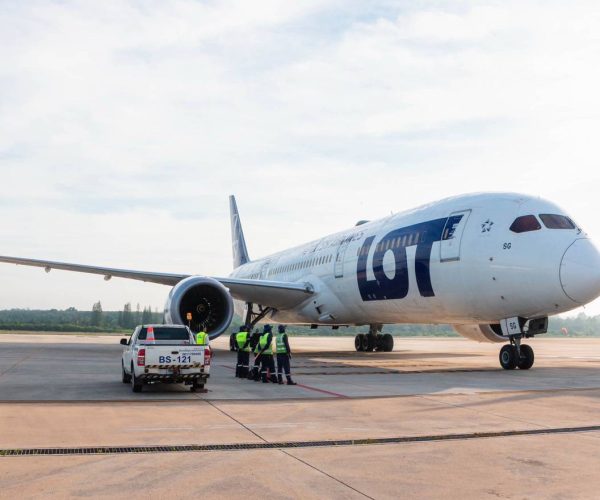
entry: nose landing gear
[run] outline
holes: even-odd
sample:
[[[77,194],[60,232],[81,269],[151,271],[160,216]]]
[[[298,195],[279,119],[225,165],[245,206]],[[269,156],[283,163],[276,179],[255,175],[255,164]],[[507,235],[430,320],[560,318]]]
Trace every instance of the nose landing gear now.
[[[504,345],[500,351],[499,358],[502,369],[511,370],[517,368],[525,370],[530,369],[534,363],[534,351],[528,344],[521,344],[521,336],[511,336],[509,345]]]

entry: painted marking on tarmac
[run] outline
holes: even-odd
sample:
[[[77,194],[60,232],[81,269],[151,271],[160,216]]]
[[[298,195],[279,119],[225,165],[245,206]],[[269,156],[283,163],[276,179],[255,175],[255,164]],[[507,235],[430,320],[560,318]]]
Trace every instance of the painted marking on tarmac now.
[[[136,432],[159,431],[183,431],[181,430],[190,431],[195,429],[192,427],[157,427],[155,428],[130,428],[124,429],[125,431]]]
[[[297,385],[298,387],[313,391],[322,393],[336,397],[341,398],[348,398],[348,396],[341,394],[321,389],[313,387],[298,383]]]

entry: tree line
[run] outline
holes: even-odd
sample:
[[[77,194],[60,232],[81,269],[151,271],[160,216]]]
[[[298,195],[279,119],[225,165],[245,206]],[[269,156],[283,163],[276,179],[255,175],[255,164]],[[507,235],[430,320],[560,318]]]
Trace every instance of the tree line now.
[[[53,309],[49,310],[16,309],[0,310],[0,330],[86,332],[123,332],[131,330],[137,324],[163,323],[163,313],[148,306],[141,307],[138,303],[134,310],[131,303],[126,303],[120,311],[104,311],[100,301],[93,304],[91,311],[80,311],[73,307],[62,310]],[[550,317],[548,336],[555,337],[581,337],[600,336],[600,316],[587,316],[584,312],[576,316],[566,318]],[[399,325],[384,325],[383,332],[398,336],[459,337],[450,325],[397,324]],[[290,326],[287,332],[297,335],[318,335],[351,336],[369,331],[367,326],[353,327],[341,327],[333,331],[330,327],[320,327],[314,330],[307,326]],[[242,319],[235,316],[229,331],[238,331]]]
[[[18,309],[0,310],[0,330],[18,330],[80,332],[120,332],[129,330],[138,324],[162,323],[162,314],[148,306],[142,308],[139,303],[134,310],[131,303],[126,303],[120,311],[104,311],[101,302],[99,301],[93,304],[91,311],[81,311],[73,307],[62,310],[55,309],[47,310]]]

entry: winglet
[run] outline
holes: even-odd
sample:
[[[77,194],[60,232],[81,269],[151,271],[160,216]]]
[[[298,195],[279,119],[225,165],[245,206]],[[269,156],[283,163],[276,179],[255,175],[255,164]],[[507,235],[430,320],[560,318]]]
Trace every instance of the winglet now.
[[[230,207],[231,228],[232,240],[233,262],[234,269],[250,261],[242,228],[235,197],[232,195],[229,197]]]

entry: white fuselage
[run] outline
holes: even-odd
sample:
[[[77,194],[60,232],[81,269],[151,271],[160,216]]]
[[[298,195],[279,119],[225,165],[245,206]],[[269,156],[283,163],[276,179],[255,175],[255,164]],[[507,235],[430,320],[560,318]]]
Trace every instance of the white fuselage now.
[[[534,318],[565,312],[590,301],[600,295],[600,254],[580,228],[550,229],[542,222],[539,229],[517,233],[509,229],[517,217],[533,214],[541,223],[540,214],[567,215],[558,206],[542,199],[516,194],[476,194],[454,197],[361,225],[243,265],[233,271],[230,277],[311,283],[316,293],[295,309],[275,311],[270,317],[271,321],[299,324],[335,325],[401,323],[444,323],[459,324],[496,323],[503,318],[515,317]],[[236,303],[237,312],[242,313],[243,303]]]

